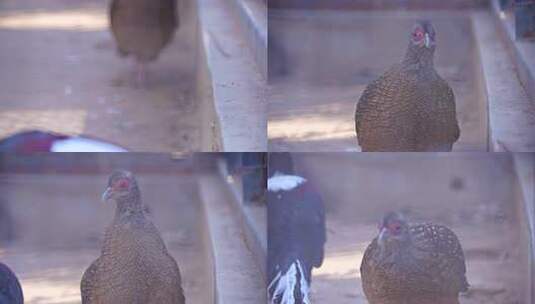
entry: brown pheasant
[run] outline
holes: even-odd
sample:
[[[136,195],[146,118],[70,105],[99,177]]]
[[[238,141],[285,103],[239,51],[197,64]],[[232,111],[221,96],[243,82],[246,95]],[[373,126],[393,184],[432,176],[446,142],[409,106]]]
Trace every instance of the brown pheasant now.
[[[365,251],[361,266],[361,275],[363,290],[370,304],[459,304],[458,295],[468,289],[464,256],[460,243],[455,234],[445,226],[431,224],[409,225],[399,213],[387,213],[381,222],[379,235],[372,242]]]
[[[368,85],[362,95],[357,105],[355,115],[355,124],[358,142],[364,152],[369,151],[451,151],[453,145],[460,136],[460,130],[457,121],[455,99],[453,91],[446,81],[439,76],[434,67],[433,59],[436,46],[435,39],[435,30],[429,21],[421,21],[415,25],[410,35],[409,44],[405,57],[401,63],[395,65],[379,78]]]
[[[82,304],[155,304],[159,303],[174,304],[185,304],[185,299],[181,284],[181,277],[177,263],[169,253],[157,229],[145,215],[145,208],[141,200],[138,185],[132,173],[124,171],[113,172],[109,179],[108,186],[103,195],[103,201],[114,201],[116,205],[115,217],[106,231],[101,254],[84,273],[81,283]]]
[[[163,48],[171,41],[178,26],[179,20],[177,9],[177,0],[112,0],[110,7],[110,20],[112,33],[117,43],[119,54],[123,56],[133,55],[138,63],[137,79],[138,85],[142,84],[145,80],[145,64],[156,59]]]

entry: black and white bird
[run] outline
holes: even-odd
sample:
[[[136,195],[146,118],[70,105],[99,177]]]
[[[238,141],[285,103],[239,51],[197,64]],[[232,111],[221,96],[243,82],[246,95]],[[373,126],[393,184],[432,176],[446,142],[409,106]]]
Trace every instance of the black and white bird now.
[[[21,132],[0,140],[0,152],[17,153],[21,153],[74,152],[127,152],[127,150],[117,145],[100,140],[81,135],[77,136],[71,136],[57,133],[34,130]]]
[[[324,258],[324,245],[326,241],[325,213],[323,201],[319,194],[305,178],[294,173],[292,158],[289,153],[274,153],[269,155],[269,172],[267,201],[268,207],[268,293],[270,304],[310,304],[310,290],[312,270],[321,266]]]
[[[20,284],[17,278],[11,269],[6,265],[0,262],[0,304],[23,304],[24,302],[22,289]]]

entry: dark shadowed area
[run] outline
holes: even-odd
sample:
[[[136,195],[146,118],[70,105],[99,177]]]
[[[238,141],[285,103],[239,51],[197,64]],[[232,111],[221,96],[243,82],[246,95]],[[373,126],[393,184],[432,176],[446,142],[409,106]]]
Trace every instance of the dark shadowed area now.
[[[130,169],[136,174],[141,191],[142,199],[150,207],[150,217],[160,231],[168,249],[180,267],[183,286],[188,303],[209,303],[211,298],[210,283],[211,274],[207,260],[209,253],[202,240],[204,224],[191,159],[172,160],[169,155],[123,155],[114,161],[113,157],[78,154],[63,158],[63,165],[56,163],[59,157],[51,156],[47,158],[27,157],[24,164],[41,163],[41,167],[36,166],[36,173],[22,173],[21,165],[12,165],[15,161],[2,158],[4,168],[11,168],[10,171],[2,170],[0,177],[1,208],[0,215],[11,219],[11,235],[0,235],[0,259],[11,267],[20,279],[24,292],[26,303],[33,304],[45,303],[50,304],[80,303],[80,282],[83,272],[99,255],[104,230],[114,215],[115,206],[101,202],[100,197],[106,185],[109,173],[116,168]],[[67,173],[65,168],[71,168],[71,173]]]
[[[437,50],[435,56],[435,68],[452,88],[456,97],[457,115],[461,130],[461,137],[453,147],[454,151],[487,151],[487,113],[484,92],[479,84],[481,79],[477,47],[474,41],[470,11],[384,11],[277,9],[269,9],[269,88],[268,123],[269,146],[272,151],[358,151],[354,123],[355,106],[366,85],[384,73],[390,66],[401,61],[407,48],[409,33],[415,20],[428,19],[434,24],[437,34]]]
[[[467,278],[470,285],[469,292],[460,296],[461,304],[493,304],[516,303],[528,304],[531,284],[529,280],[529,234],[527,226],[527,218],[512,155],[508,154],[393,154],[327,154],[295,154],[297,171],[317,186],[323,197],[327,210],[327,240],[325,261],[321,268],[314,271],[312,286],[312,300],[316,303],[337,303],[344,304],[367,303],[361,287],[360,264],[365,249],[378,232],[377,225],[383,214],[388,211],[403,211],[412,223],[431,222],[448,226],[456,233],[464,250],[467,268]]]

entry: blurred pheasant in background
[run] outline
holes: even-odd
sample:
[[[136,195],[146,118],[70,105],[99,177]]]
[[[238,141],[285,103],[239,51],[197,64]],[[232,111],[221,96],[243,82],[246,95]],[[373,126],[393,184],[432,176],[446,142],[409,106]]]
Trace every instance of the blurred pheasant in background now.
[[[324,255],[324,245],[326,241],[325,213],[322,199],[305,178],[294,174],[293,164],[290,153],[273,153],[269,155],[268,166],[269,173],[267,202],[268,206],[268,282],[269,304],[311,304],[309,295],[311,282],[312,268],[322,266]]]
[[[15,275],[7,265],[0,263],[0,304],[23,304],[24,302],[22,289],[20,283]]]
[[[97,139],[82,135],[74,136],[44,131],[34,130],[32,131],[25,131],[11,135],[9,137],[0,139],[0,152],[12,153],[67,152],[127,152],[126,149],[114,144]]]
[[[146,63],[157,59],[161,51],[172,39],[179,23],[179,19],[177,9],[177,0],[112,0],[110,7],[110,22],[113,35],[116,41],[119,54],[124,57],[130,55],[134,57],[137,63],[137,75],[136,80],[138,86],[142,86],[145,82],[146,78],[146,72],[145,67]]]
[[[125,171],[117,171],[110,176],[107,188],[102,197],[105,202],[113,201],[116,205],[115,217],[105,233],[101,255],[84,273],[81,283],[82,304],[129,304],[134,303],[155,304],[159,303],[178,304],[185,304],[185,299],[181,284],[181,277],[177,263],[168,252],[158,230],[145,215],[145,207],[141,200],[140,193],[137,183],[132,173]]]
[[[399,213],[387,213],[380,224],[379,234],[372,242],[365,251],[360,270],[364,292],[370,304],[459,304],[458,294],[467,291],[469,286],[465,275],[466,271],[464,255],[459,241],[454,233],[445,226],[431,224],[409,225]]]
[[[453,144],[460,138],[460,130],[457,121],[455,99],[453,91],[446,81],[439,76],[434,67],[433,59],[436,46],[436,36],[435,31],[431,23],[427,21],[422,21],[415,24],[410,36],[408,49],[402,62],[393,66],[379,78],[375,80],[366,87],[356,107],[355,124],[358,142],[363,151],[451,151]]]

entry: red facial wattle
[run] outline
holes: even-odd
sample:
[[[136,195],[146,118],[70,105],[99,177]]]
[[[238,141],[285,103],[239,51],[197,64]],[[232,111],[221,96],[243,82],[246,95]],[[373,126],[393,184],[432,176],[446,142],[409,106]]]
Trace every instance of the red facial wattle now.
[[[421,41],[424,37],[425,35],[423,31],[422,30],[419,30],[415,31],[413,35],[415,40],[417,41]]]
[[[114,183],[113,188],[117,190],[123,190],[128,188],[129,186],[129,182],[128,180],[123,178],[124,179],[120,179]]]

